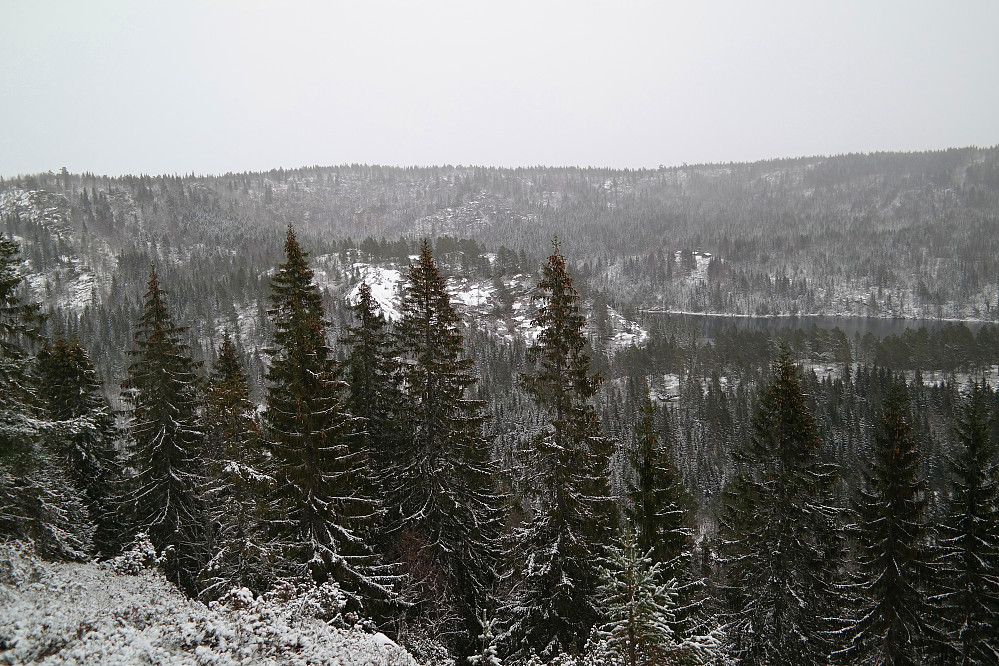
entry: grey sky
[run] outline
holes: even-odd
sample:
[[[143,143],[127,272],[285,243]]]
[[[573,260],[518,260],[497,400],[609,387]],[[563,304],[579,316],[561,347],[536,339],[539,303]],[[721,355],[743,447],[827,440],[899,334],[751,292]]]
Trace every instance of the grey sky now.
[[[678,2],[495,1],[209,2],[105,2],[0,0],[0,176],[60,169],[106,173],[211,173],[351,162],[391,164],[576,165],[636,167],[881,150],[916,150],[999,143],[999,2],[898,1]]]

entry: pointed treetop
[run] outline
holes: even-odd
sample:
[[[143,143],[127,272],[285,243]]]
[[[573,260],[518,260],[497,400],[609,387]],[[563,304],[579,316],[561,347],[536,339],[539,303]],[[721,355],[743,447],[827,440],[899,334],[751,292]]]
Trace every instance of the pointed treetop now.
[[[238,357],[236,346],[228,329],[225,329],[218,350],[217,360],[214,366],[215,374],[222,377],[233,377],[242,376],[243,372]]]
[[[293,226],[290,222],[287,228],[285,247],[285,251],[288,257],[290,258],[295,255],[301,255],[302,253],[301,248],[297,241]]]
[[[367,323],[369,319],[376,319],[383,316],[381,313],[375,298],[371,293],[371,288],[366,281],[362,280],[361,283],[357,288],[357,303],[354,304],[354,311],[360,318],[362,324]]]
[[[144,311],[140,318],[140,327],[146,326],[153,330],[168,330],[172,333],[183,333],[187,328],[174,326],[164,298],[168,292],[161,288],[155,263],[151,263],[150,276],[147,283],[148,289],[144,297],[145,301]]]
[[[436,264],[433,258],[432,250],[428,239],[424,238],[421,243],[419,261],[420,267],[426,270],[430,269],[436,272],[437,269]]]

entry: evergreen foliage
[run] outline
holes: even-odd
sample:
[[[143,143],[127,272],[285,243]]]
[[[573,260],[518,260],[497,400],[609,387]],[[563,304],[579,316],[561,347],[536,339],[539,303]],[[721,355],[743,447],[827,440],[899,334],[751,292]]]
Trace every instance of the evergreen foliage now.
[[[496,629],[496,619],[489,617],[485,609],[480,612],[478,620],[481,627],[481,633],[479,637],[480,643],[480,648],[478,652],[468,658],[468,662],[473,666],[502,666],[502,660],[498,657],[496,644],[497,640]]]
[[[73,485],[86,504],[91,522],[95,525],[94,544],[100,554],[108,558],[120,551],[126,538],[118,500],[121,478],[121,463],[114,439],[117,433],[111,408],[102,391],[87,350],[76,340],[57,339],[53,344],[46,343],[38,353],[39,394],[49,419],[61,423],[48,438],[49,447],[68,472]]]
[[[191,596],[197,593],[197,578],[205,562],[205,539],[204,505],[198,492],[203,482],[203,457],[204,435],[199,416],[197,365],[190,357],[183,339],[186,328],[174,324],[167,306],[165,294],[154,266],[149,277],[143,312],[135,328],[134,347],[129,353],[132,359],[122,386],[122,399],[127,417],[128,451],[127,464],[132,475],[125,501],[132,509],[130,524],[131,534],[145,532],[156,549],[164,553],[163,569],[168,578]]]
[[[678,601],[678,587],[676,579],[662,580],[662,563],[654,561],[650,551],[642,551],[634,534],[630,530],[622,533],[619,544],[610,544],[607,549],[607,564],[602,570],[602,579],[596,593],[606,622],[595,632],[594,639],[605,643],[604,650],[612,654],[629,666],[642,666],[679,661],[679,643],[673,628]]]
[[[281,543],[284,574],[301,579],[310,576],[318,584],[335,580],[350,597],[353,610],[363,606],[364,600],[387,600],[392,596],[391,581],[366,539],[379,516],[380,505],[364,485],[367,477],[361,424],[343,408],[344,386],[327,340],[328,328],[321,295],[308,262],[289,224],[284,248],[287,261],[280,265],[271,282],[273,308],[269,312],[275,330],[264,419],[274,462],[276,511],[272,526],[274,535]]]
[[[266,499],[275,480],[267,472],[267,460],[263,452],[255,406],[250,400],[247,378],[240,363],[232,338],[226,330],[219,346],[217,358],[207,384],[205,406],[207,480],[203,492],[207,506],[206,512],[209,529],[209,559],[202,577],[202,598],[215,598],[235,587],[246,587],[263,592],[275,554],[263,524],[269,508]]]
[[[904,155],[841,156],[749,165],[647,170],[327,167],[202,177],[102,177],[64,172],[0,181],[0,226],[22,242],[27,262],[20,267],[15,244],[0,237],[0,536],[28,540],[47,556],[87,557],[94,518],[97,547],[104,555],[115,550],[111,422],[95,377],[119,380],[148,265],[158,261],[192,330],[175,329],[189,359],[209,356],[205,342],[222,321],[247,325],[245,376],[233,349],[221,350],[214,369],[188,435],[205,427],[204,445],[184,438],[186,488],[145,508],[189,505],[182,546],[207,563],[194,581],[208,598],[236,583],[261,590],[279,576],[332,578],[315,589],[325,606],[348,587],[353,610],[373,611],[388,585],[369,544],[392,545],[410,574],[418,612],[399,619],[400,635],[420,623],[451,639],[452,656],[468,654],[481,608],[492,610],[493,460],[499,458],[521,525],[509,553],[518,568],[496,586],[509,584],[510,662],[524,661],[535,647],[549,663],[590,665],[621,660],[606,639],[579,653],[587,624],[606,622],[592,575],[611,536],[604,433],[636,432],[631,468],[623,454],[613,457],[612,488],[633,495],[623,506],[637,529],[638,551],[683,582],[682,522],[676,524],[680,475],[702,504],[702,535],[721,521],[718,560],[702,540],[703,571],[714,571],[730,650],[745,663],[818,663],[836,640],[857,641],[830,659],[884,663],[886,640],[898,647],[903,632],[884,628],[893,602],[907,614],[891,626],[934,623],[910,633],[916,646],[892,655],[894,662],[997,663],[997,420],[989,424],[987,404],[999,400],[986,386],[963,398],[956,373],[979,373],[999,361],[996,319],[995,264],[999,147]],[[493,289],[491,302],[475,306],[484,318],[456,342],[447,324],[420,327],[407,352],[376,309],[365,285],[344,342],[342,378],[325,345],[330,330],[345,330],[349,311],[338,297],[323,304],[314,280],[285,285],[305,324],[279,329],[267,419],[258,434],[245,385],[264,387],[267,256],[285,230],[274,221],[301,210],[323,211],[320,240],[330,295],[379,272],[378,259],[406,260],[414,213],[438,228],[492,215],[472,239],[437,236],[434,254],[458,266],[470,289]],[[591,324],[598,350],[582,373],[571,359],[586,357],[585,338],[572,332],[582,318],[549,290],[536,323],[545,322],[520,388],[514,386],[529,344],[521,299],[529,245],[564,227],[570,210],[579,276],[593,299]],[[916,328],[896,322],[847,321],[850,330],[731,326],[723,317],[699,318],[700,336],[672,317],[631,314],[647,307],[734,313],[839,312],[974,318]],[[853,208],[871,197],[872,174],[884,191],[905,191],[910,221],[935,216],[939,224],[912,232],[887,208],[842,238]],[[892,450],[881,403],[895,381],[887,367],[912,371],[910,438]],[[780,340],[817,371],[797,378],[796,394],[760,380]],[[634,377],[651,378],[674,402],[675,438],[656,431]],[[840,554],[827,467],[819,459],[842,464],[835,506],[854,504],[856,551]],[[420,354],[434,345],[451,346],[468,381],[451,394],[423,377],[453,371],[445,360],[429,371]],[[142,479],[169,454],[139,453],[130,428],[130,492],[119,507],[137,503]],[[42,343],[34,299],[43,301],[51,330],[68,331],[75,342]],[[304,330],[300,386],[290,379],[291,329]],[[370,576],[360,586],[326,567],[340,556]],[[442,431],[467,428],[474,453],[462,459]],[[938,549],[929,610],[923,586],[928,544]],[[169,570],[179,568],[173,532],[158,540]],[[622,346],[618,314],[648,331]],[[929,265],[913,237],[950,250]],[[126,415],[139,427],[135,388],[126,383]],[[841,300],[842,294],[870,287],[878,287],[866,304]],[[444,407],[456,394],[465,401],[456,426]],[[906,603],[888,589],[901,581],[919,598]],[[336,533],[310,552],[314,527]],[[496,420],[483,427],[484,404],[469,397],[489,398]],[[838,572],[849,576],[838,599],[828,589]],[[315,488],[321,498],[313,521],[303,518]],[[885,500],[891,487],[909,492],[911,502]],[[789,225],[811,241],[788,245]],[[614,379],[603,386],[589,374],[597,367]],[[675,234],[661,234],[665,217],[677,222]],[[175,409],[162,391],[148,401]],[[772,187],[774,168],[793,175]],[[935,215],[944,194],[949,214]],[[431,639],[426,656],[444,650]],[[919,561],[899,564],[908,549]]]
[[[704,578],[696,575],[693,567],[694,501],[685,487],[656,425],[657,410],[646,389],[634,429],[634,443],[628,454],[632,472],[627,482],[628,502],[624,508],[631,528],[635,530],[638,550],[649,555],[660,567],[662,574],[677,580],[678,606],[673,613],[673,631],[678,635],[702,622],[704,601],[702,594],[707,582]]]
[[[655,425],[656,409],[647,392],[635,428],[635,443],[630,453],[630,461],[633,474],[626,485],[630,501],[625,513],[637,532],[638,547],[640,551],[650,553],[653,560],[675,571],[682,553],[689,545],[694,533],[689,509],[693,502],[685,488]]]
[[[22,279],[18,271],[20,250],[17,243],[0,236],[0,389],[2,396],[0,407],[0,454],[10,464],[25,465],[30,454],[30,444],[38,435],[38,426],[32,422],[33,411],[36,407],[35,388],[31,383],[29,346],[38,341],[39,337],[38,327],[41,321],[38,304],[24,299],[20,293]]]
[[[543,300],[533,324],[541,329],[534,345],[527,352],[533,368],[521,376],[521,386],[546,413],[548,423],[533,440],[532,462],[539,491],[530,522],[515,531],[511,555],[522,568],[515,573],[519,579],[516,599],[508,609],[513,619],[505,638],[513,655],[524,660],[534,647],[542,658],[549,659],[562,652],[579,654],[600,613],[593,598],[599,579],[599,561],[616,525],[616,507],[609,492],[608,465],[615,444],[603,435],[591,402],[601,382],[600,377],[589,373],[590,359],[584,350],[586,342],[583,330],[586,318],[580,313],[579,300],[556,240],[538,286]]]
[[[349,388],[346,404],[352,414],[363,419],[368,439],[369,461],[372,473],[388,499],[386,508],[390,516],[398,519],[401,508],[396,503],[401,494],[397,479],[391,472],[395,467],[405,432],[405,398],[400,385],[400,366],[385,317],[378,311],[369,286],[363,281],[359,288],[358,302],[353,306],[354,324],[348,328],[342,344],[349,350],[345,362],[345,374]]]
[[[477,380],[473,361],[464,355],[461,321],[447,291],[447,285],[433,257],[428,242],[422,242],[419,259],[411,266],[401,305],[401,317],[396,327],[396,343],[403,359],[402,375],[408,401],[409,431],[394,471],[401,494],[392,504],[401,508],[401,520],[392,520],[400,532],[400,554],[411,575],[421,572],[424,601],[454,607],[459,622],[454,628],[438,627],[442,634],[458,631],[452,638],[459,653],[466,653],[478,629],[478,608],[488,604],[497,575],[497,551],[502,524],[501,499],[496,490],[496,471],[489,440],[483,434],[485,403],[467,396],[470,388]]]
[[[39,306],[21,296],[22,279],[19,273],[19,246],[0,235],[0,537],[33,541],[38,552],[44,556],[75,559],[84,559],[91,547],[91,527],[86,510],[66,480],[66,470],[43,444],[43,438],[56,430],[55,425],[43,416],[35,374],[31,362],[30,349],[39,339]]]
[[[930,612],[926,589],[932,555],[926,544],[927,526],[924,521],[926,505],[925,484],[920,477],[919,445],[910,423],[908,395],[903,379],[898,379],[890,386],[883,400],[881,412],[871,443],[872,458],[869,472],[855,509],[859,521],[856,527],[858,546],[856,565],[859,580],[856,584],[857,600],[857,617],[843,633],[851,640],[843,654],[865,663],[899,666],[922,663],[920,648],[927,637],[927,622]]]
[[[956,431],[959,447],[951,462],[953,490],[948,513],[941,528],[939,542],[941,555],[935,564],[941,592],[933,601],[937,607],[944,632],[942,662],[964,666],[999,663],[999,462],[990,403],[995,398],[992,389],[984,382],[974,383],[957,416]]]
[[[720,528],[723,575],[722,591],[728,606],[725,612],[728,649],[743,664],[781,666],[824,664],[829,650],[826,620],[836,613],[831,564],[836,561],[832,537],[836,512],[830,505],[834,469],[818,460],[820,441],[815,420],[808,409],[795,368],[786,350],[772,368],[772,380],[762,395],[753,417],[751,438],[737,453],[737,473],[726,491]]]

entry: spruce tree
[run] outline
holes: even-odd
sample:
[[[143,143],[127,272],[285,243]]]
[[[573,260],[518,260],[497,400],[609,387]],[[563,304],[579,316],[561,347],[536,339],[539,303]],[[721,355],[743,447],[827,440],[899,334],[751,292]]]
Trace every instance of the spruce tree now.
[[[244,587],[263,592],[275,556],[262,522],[268,515],[267,497],[275,479],[267,473],[267,461],[262,448],[255,406],[250,399],[247,377],[240,363],[232,337],[225,331],[206,389],[205,409],[207,478],[203,494],[206,500],[209,531],[209,559],[202,576],[201,598],[214,598],[234,587]]]
[[[30,444],[38,437],[38,428],[30,422],[37,405],[36,388],[31,380],[29,348],[40,340],[39,327],[41,320],[38,304],[24,299],[21,293],[22,279],[18,271],[20,250],[17,243],[0,236],[0,397],[0,453],[9,464],[23,466],[32,452]]]
[[[400,494],[392,502],[401,509],[401,521],[394,521],[404,549],[403,558],[411,573],[429,566],[431,580],[440,581],[425,588],[424,612],[428,604],[451,605],[459,620],[454,628],[436,628],[442,633],[457,632],[449,642],[457,653],[467,653],[478,632],[478,609],[488,604],[496,576],[496,554],[502,522],[500,499],[496,491],[496,466],[492,458],[490,442],[483,434],[485,402],[468,397],[469,388],[477,381],[473,361],[464,355],[461,322],[428,244],[423,241],[419,259],[411,266],[401,305],[401,317],[396,327],[396,343],[404,361],[402,375],[408,402],[408,431],[396,470]]]
[[[547,660],[562,652],[579,654],[600,613],[594,602],[604,544],[608,543],[616,527],[616,507],[610,493],[608,468],[614,442],[603,435],[591,401],[601,384],[600,376],[590,374],[590,357],[585,353],[584,316],[580,313],[579,300],[556,240],[538,286],[544,299],[532,324],[541,329],[527,356],[533,367],[521,376],[521,386],[546,414],[548,423],[531,443],[538,491],[531,521],[515,531],[511,556],[517,564],[518,587],[515,602],[508,608],[513,619],[505,639],[515,658],[526,659],[532,648]]]
[[[30,351],[39,342],[39,306],[22,295],[23,281],[19,273],[19,245],[0,235],[0,536],[31,541],[42,556],[84,560],[90,550],[92,528],[85,508],[66,480],[66,469],[44,444],[43,438],[59,430],[58,425],[44,417]]]
[[[370,467],[387,498],[399,498],[398,480],[391,472],[400,454],[406,419],[404,397],[400,384],[401,369],[385,317],[378,311],[369,286],[363,281],[358,289],[358,302],[352,307],[355,323],[348,327],[343,343],[348,351],[345,363],[345,376],[349,387],[346,404],[352,414],[363,419],[367,433]],[[391,516],[398,517],[400,507],[394,505],[389,499],[386,508]]]
[[[736,453],[737,472],[726,490],[720,528],[720,555],[723,579],[719,592],[727,606],[723,612],[728,651],[743,664],[781,666],[824,664],[830,647],[825,638],[830,627],[824,621],[836,612],[836,600],[833,592],[836,512],[830,505],[834,469],[819,460],[820,439],[815,421],[807,407],[794,365],[785,350],[774,365],[771,383],[763,392],[753,417],[751,438]]]
[[[631,474],[627,482],[628,501],[624,508],[631,528],[636,532],[637,547],[641,553],[647,553],[660,568],[664,576],[677,580],[678,606],[673,613],[673,629],[679,636],[701,622],[705,603],[704,592],[706,581],[695,573],[693,565],[693,513],[694,501],[685,488],[656,425],[657,410],[646,389],[639,420],[634,426],[634,442],[630,451]]]
[[[481,612],[478,620],[481,627],[481,633],[479,637],[479,648],[476,654],[469,656],[467,660],[471,666],[502,666],[502,660],[497,656],[496,638],[496,619],[490,617],[484,608]]]
[[[639,550],[651,553],[653,561],[661,563],[674,574],[678,568],[678,561],[693,536],[693,532],[689,509],[694,502],[685,488],[655,425],[656,409],[646,391],[638,422],[635,426],[635,442],[630,454],[632,473],[627,485],[629,503],[625,513],[636,530]]]
[[[909,421],[907,392],[903,380],[898,378],[886,391],[871,445],[871,463],[855,509],[858,521],[855,528],[858,545],[856,564],[858,579],[855,584],[857,595],[856,619],[842,632],[851,642],[842,654],[864,663],[902,666],[922,663],[920,648],[926,637],[927,622],[931,614],[925,588],[928,577],[931,554],[926,544],[927,527],[923,517],[926,506],[926,488],[919,472],[919,446]]]
[[[94,544],[99,553],[106,557],[116,554],[121,548],[126,537],[117,502],[121,478],[121,462],[114,442],[116,431],[113,413],[103,392],[87,350],[77,340],[68,341],[59,339],[52,343],[46,343],[38,354],[39,394],[49,418],[63,425],[49,436],[50,447],[68,471],[73,484],[86,504],[91,521],[95,524]]]
[[[594,634],[591,643],[602,643],[599,649],[614,661],[620,661],[629,666],[643,666],[664,663],[677,663],[680,659],[680,641],[674,630],[678,600],[678,585],[675,578],[663,580],[662,563],[653,561],[650,551],[642,551],[635,536],[629,529],[621,535],[618,544],[609,545],[605,565],[602,569],[601,583],[597,590],[597,596],[605,621]]]
[[[367,610],[392,596],[391,582],[366,539],[379,516],[380,505],[367,489],[367,474],[361,424],[344,409],[344,386],[338,375],[339,369],[327,340],[329,330],[321,295],[307,258],[289,224],[284,248],[287,261],[280,265],[271,282],[271,319],[275,329],[271,364],[267,372],[268,388],[264,418],[266,433],[272,452],[275,478],[276,517],[272,523],[273,534],[282,545],[285,575],[302,580],[307,577],[319,584],[334,580],[350,598],[351,610]]]
[[[958,450],[950,462],[953,486],[947,517],[941,529],[939,543],[941,554],[935,565],[940,592],[934,600],[944,633],[941,653],[944,663],[967,666],[999,663],[999,460],[990,405],[994,395],[988,384],[975,382],[958,412],[956,427]]]
[[[197,578],[204,565],[206,540],[203,504],[199,491],[203,481],[203,458],[204,434],[200,423],[197,369],[199,365],[188,354],[183,338],[187,329],[174,323],[167,307],[166,296],[153,266],[144,298],[144,310],[134,330],[134,349],[127,351],[132,359],[122,386],[122,399],[127,417],[128,457],[127,464],[133,476],[128,481],[130,488],[124,500],[132,507],[131,534],[146,532],[153,546],[164,554],[165,575],[191,596],[197,595]]]

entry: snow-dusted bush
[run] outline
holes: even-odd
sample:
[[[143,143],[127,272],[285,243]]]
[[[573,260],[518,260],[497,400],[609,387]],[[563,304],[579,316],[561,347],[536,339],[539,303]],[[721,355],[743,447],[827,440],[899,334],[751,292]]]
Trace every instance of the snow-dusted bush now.
[[[239,664],[337,664],[341,666],[415,666],[416,662],[407,652],[381,634],[369,634],[359,629],[339,629],[323,618],[342,619],[340,594],[334,586],[301,591],[289,585],[255,599],[247,588],[233,590],[209,607],[185,597],[172,583],[148,567],[150,551],[142,549],[141,543],[128,554],[104,565],[43,562],[27,547],[15,544],[0,544],[0,664],[43,662],[47,664],[187,664],[229,666]],[[131,575],[121,575],[119,571],[135,572]]]
[[[158,561],[158,555],[146,532],[140,532],[135,538],[129,549],[117,556],[99,565],[117,574],[126,575],[138,575],[144,571],[151,569]]]

